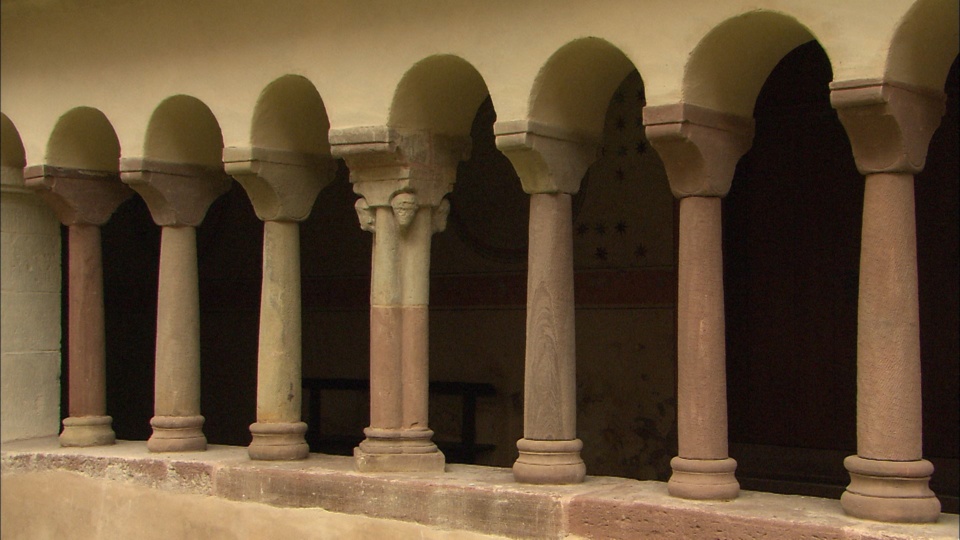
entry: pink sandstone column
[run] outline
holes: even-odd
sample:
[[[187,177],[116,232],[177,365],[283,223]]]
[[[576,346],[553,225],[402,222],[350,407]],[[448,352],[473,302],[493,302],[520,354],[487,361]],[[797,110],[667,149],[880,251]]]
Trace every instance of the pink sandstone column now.
[[[728,192],[737,162],[752,144],[753,120],[683,103],[644,108],[646,135],[663,160],[673,194],[680,199],[678,281],[678,362],[677,373],[678,455],[671,460],[672,473],[667,489],[672,496],[692,499],[727,500],[739,496],[739,484],[735,476],[736,462],[728,456],[725,362],[725,319],[724,315],[721,198]]]
[[[67,169],[40,165],[25,170],[26,185],[36,190],[68,228],[68,373],[68,400],[69,416],[63,420],[64,429],[60,436],[60,446],[93,446],[114,444],[115,436],[111,426],[112,418],[106,415],[106,379],[103,280],[100,227],[132,192],[120,182],[116,172]]]
[[[409,132],[386,127],[330,130],[331,153],[345,159],[350,171],[350,180],[360,198],[355,205],[361,228],[374,234],[370,302],[370,426],[364,429],[365,438],[354,451],[356,468],[362,472],[443,472],[446,459],[432,441],[433,433],[428,426],[429,376],[429,289],[431,236],[445,227],[449,204],[443,197],[453,189],[457,163],[468,156],[469,140],[417,131]]]
[[[328,156],[254,147],[249,148],[227,147],[223,153],[225,171],[236,179],[244,187],[258,217],[264,221],[262,277],[258,358],[257,421],[250,426],[252,440],[248,448],[249,458],[257,460],[292,460],[307,458],[309,451],[304,435],[308,426],[301,420],[302,390],[302,342],[300,244],[299,222],[307,218],[320,190],[333,179],[335,168]]]
[[[881,521],[904,522],[932,522],[938,519],[941,505],[928,485],[934,466],[922,457],[922,412],[914,182],[914,174],[923,169],[928,143],[943,114],[945,98],[942,93],[886,81],[852,81],[831,84],[831,99],[850,138],[858,168],[866,177],[862,232],[858,318],[857,393],[857,454],[843,461],[852,479],[840,501],[845,511],[854,516]]]
[[[596,159],[597,141],[589,136],[529,120],[496,122],[494,128],[497,146],[511,161],[520,178],[524,191],[530,195],[526,336],[524,387],[524,437],[517,442],[518,457],[513,466],[513,475],[518,482],[536,484],[566,484],[583,482],[587,470],[580,454],[583,445],[576,434],[576,370],[572,216],[571,201],[587,169]]]
[[[204,419],[200,412],[200,340],[198,275],[195,227],[199,225],[211,203],[230,188],[230,181],[221,170],[199,165],[168,163],[136,158],[121,159],[121,179],[144,198],[156,224],[162,227],[159,270],[155,374],[153,432],[146,445],[151,452],[205,451],[207,442],[202,430]]]
[[[565,193],[537,193],[530,196],[530,212],[524,401],[524,438],[517,442],[519,456],[513,467],[514,476],[519,482],[551,484],[575,483],[583,480],[587,469],[579,455],[583,444],[576,436],[576,367],[571,194]]]

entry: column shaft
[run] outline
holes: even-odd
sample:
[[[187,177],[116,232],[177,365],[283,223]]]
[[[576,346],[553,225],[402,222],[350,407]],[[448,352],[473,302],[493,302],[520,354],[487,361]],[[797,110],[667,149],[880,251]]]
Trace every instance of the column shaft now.
[[[530,213],[525,373],[524,436],[518,443],[520,455],[513,468],[515,479],[528,483],[573,483],[583,481],[586,469],[579,454],[582,444],[576,437],[576,369],[571,196],[566,193],[548,194],[531,194]]]
[[[301,459],[307,456],[309,449],[304,438],[307,426],[301,420],[301,383],[302,355],[300,250],[299,222],[264,221],[263,265],[258,361],[257,422],[250,427],[253,438],[248,450],[251,458],[272,460]]]
[[[100,227],[92,224],[73,224],[68,227],[69,255],[68,313],[69,389],[69,417],[64,420],[64,430],[60,437],[61,446],[89,446],[111,444],[115,441],[115,435],[111,427],[111,418],[106,415],[106,383],[103,276]]]
[[[432,235],[431,206],[418,209],[416,216],[403,235],[403,249],[401,253],[402,321],[402,334],[401,347],[403,394],[403,429],[426,429],[428,424],[429,376],[429,310],[430,254]]]
[[[162,228],[159,279],[156,346],[155,415],[151,422],[154,429],[147,447],[152,451],[181,451],[206,449],[206,440],[201,430],[203,418],[200,414],[200,351],[198,273],[195,228],[188,226]]]
[[[678,285],[678,455],[671,462],[673,473],[668,485],[670,493],[679,497],[699,499],[725,499],[737,497],[739,486],[734,476],[736,462],[728,457],[725,364],[725,320],[724,315],[721,204],[720,197],[683,197],[680,202]]]
[[[376,208],[376,231],[374,235],[371,287],[370,342],[371,359],[370,374],[370,415],[372,428],[397,429],[402,428],[403,408],[402,394],[401,337],[400,280],[399,271],[399,233],[396,221],[389,207]]]

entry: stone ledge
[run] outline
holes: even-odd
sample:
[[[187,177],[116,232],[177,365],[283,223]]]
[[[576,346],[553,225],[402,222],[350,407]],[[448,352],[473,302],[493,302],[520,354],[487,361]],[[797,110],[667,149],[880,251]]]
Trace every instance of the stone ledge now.
[[[6,476],[51,471],[69,471],[89,477],[135,484],[169,492],[208,495],[228,500],[255,502],[283,508],[319,508],[327,511],[411,522],[431,526],[522,538],[730,538],[888,540],[957,538],[960,525],[957,515],[943,514],[939,522],[931,525],[894,525],[864,521],[844,515],[837,500],[746,491],[734,502],[704,502],[679,500],[668,496],[665,483],[590,476],[583,484],[568,486],[531,486],[514,483],[509,469],[449,464],[444,474],[356,473],[352,458],[314,454],[302,462],[250,462],[244,447],[211,446],[207,452],[150,454],[143,442],[119,441],[115,446],[80,449],[59,448],[56,437],[4,443],[2,447],[2,475]]]

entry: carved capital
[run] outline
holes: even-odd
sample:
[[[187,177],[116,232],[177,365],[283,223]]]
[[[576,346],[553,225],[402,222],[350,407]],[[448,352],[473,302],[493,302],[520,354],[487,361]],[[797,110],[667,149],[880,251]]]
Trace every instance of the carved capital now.
[[[835,108],[851,142],[853,154],[859,171],[863,174],[884,172],[916,174],[923,169],[930,140],[945,111],[946,96],[942,92],[891,81],[873,80],[831,82],[831,104]]]
[[[569,131],[528,120],[497,122],[494,126],[497,148],[509,158],[519,176],[524,190],[527,194],[546,193],[564,193],[573,194],[579,191],[582,178],[591,164],[597,159],[598,139],[585,134]]]
[[[232,181],[222,170],[202,165],[173,163],[150,160],[143,158],[121,158],[120,174],[121,180],[139,194],[144,199],[156,224],[160,226],[187,226],[196,227],[201,223],[210,205],[217,198],[229,190]]]
[[[374,208],[370,207],[365,199],[362,197],[355,202],[355,209],[362,230],[373,233],[376,229],[376,212]]]
[[[664,164],[673,194],[678,198],[693,196],[705,196],[724,197],[729,190],[737,163],[751,146],[754,132],[754,119],[730,114],[686,103],[668,105],[645,107],[643,113],[646,137],[659,154]]]
[[[456,178],[456,170],[459,162],[469,158],[470,142],[469,137],[451,137],[416,131],[406,132],[386,127],[369,127],[337,130],[330,130],[331,153],[335,156],[345,160],[350,170],[350,180],[354,185],[354,191],[366,199],[366,204],[371,207],[390,206],[391,202],[398,193],[413,193],[419,206],[438,206],[445,195],[451,191]]]
[[[56,167],[48,165],[36,165],[24,169],[24,180],[26,187],[35,190],[42,199],[52,208],[60,221],[65,225],[87,224],[100,226],[107,222],[119,205],[133,194],[132,190],[122,183],[117,172]]]
[[[258,217],[265,221],[301,221],[307,218],[320,191],[333,180],[336,170],[336,162],[328,156],[256,147],[226,147],[223,152],[224,167],[226,174],[233,176],[245,189]]]

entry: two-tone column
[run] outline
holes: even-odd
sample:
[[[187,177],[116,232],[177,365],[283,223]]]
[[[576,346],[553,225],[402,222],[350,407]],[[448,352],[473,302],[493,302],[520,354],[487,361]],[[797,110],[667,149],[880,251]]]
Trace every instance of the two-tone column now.
[[[26,186],[37,191],[41,198],[53,209],[61,223],[68,227],[68,352],[69,416],[63,420],[63,430],[60,436],[60,446],[93,446],[114,444],[115,440],[111,417],[106,414],[106,380],[103,279],[100,226],[107,222],[118,206],[133,194],[121,181],[117,172],[73,169],[40,165],[28,168],[23,172]]]
[[[721,199],[729,191],[737,162],[753,143],[753,120],[684,103],[644,108],[645,135],[662,158],[674,196],[680,199],[678,281],[678,360],[677,377],[678,455],[671,460],[672,475],[668,483],[669,494],[682,498],[720,500],[736,498],[740,486],[735,477],[736,462],[728,454],[727,406],[725,360],[725,327],[723,277]]]
[[[302,349],[300,246],[299,223],[308,217],[318,193],[332,180],[335,172],[334,162],[327,156],[260,148],[225,148],[223,155],[225,170],[245,188],[257,215],[264,223],[261,302],[258,358],[257,421],[250,426],[252,441],[248,449],[250,458],[264,460],[289,460],[305,458],[310,451],[304,437],[308,425],[301,421]]]
[[[940,503],[928,486],[934,465],[922,458],[922,424],[919,313],[914,190],[914,175],[923,169],[929,142],[945,110],[945,96],[939,92],[887,81],[851,81],[831,83],[831,102],[847,132],[859,171],[866,176],[861,245],[857,348],[857,454],[843,461],[852,479],[841,499],[844,510],[851,515],[875,520],[901,522],[933,522],[939,517]]]
[[[355,450],[356,467],[361,471],[444,471],[445,458],[432,441],[433,432],[428,427],[429,363],[429,277],[431,236],[445,228],[449,204],[444,198],[455,182],[457,163],[467,157],[470,143],[467,139],[446,137],[420,132],[403,133],[387,128],[364,128],[348,130],[332,130],[330,136],[333,155],[344,158],[350,170],[350,180],[360,198],[355,205],[361,228],[374,234],[370,302],[370,425],[364,431],[366,437]]]
[[[162,162],[138,158],[123,158],[121,162],[121,179],[144,199],[156,224],[162,227],[159,270],[155,374],[154,416],[150,419],[153,432],[147,443],[148,450],[154,452],[195,451],[206,449],[206,439],[202,430],[204,419],[200,412],[200,328],[196,228],[202,221],[211,203],[230,188],[230,179],[222,170],[201,165]]]
[[[572,195],[579,191],[581,181],[587,169],[597,158],[597,143],[594,138],[530,121],[512,121],[495,123],[496,145],[511,161],[530,200],[524,398],[524,437],[517,442],[519,456],[513,467],[514,478],[519,482],[539,484],[564,484],[582,482],[587,469],[580,455],[582,444],[576,433],[576,374],[572,215]]]

